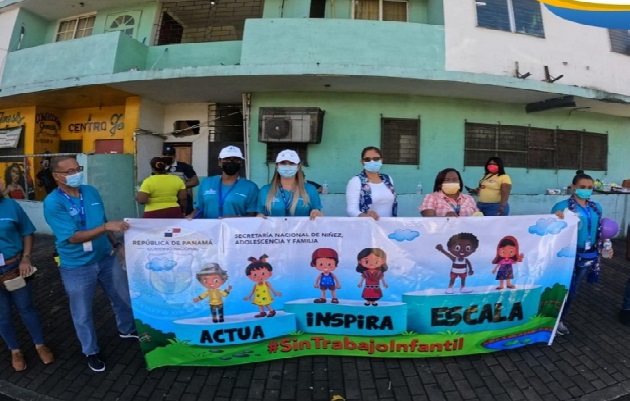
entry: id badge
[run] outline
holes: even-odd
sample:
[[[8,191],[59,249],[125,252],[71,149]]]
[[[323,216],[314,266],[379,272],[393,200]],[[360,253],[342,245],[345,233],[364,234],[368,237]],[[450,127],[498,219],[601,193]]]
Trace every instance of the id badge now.
[[[93,248],[92,241],[88,241],[83,243],[83,251],[85,252],[89,252],[93,251]]]
[[[6,264],[5,261],[4,257],[2,253],[0,253],[0,266],[4,266]]]
[[[592,242],[588,241],[585,244],[585,250],[587,250],[591,249],[592,244],[590,243]]]

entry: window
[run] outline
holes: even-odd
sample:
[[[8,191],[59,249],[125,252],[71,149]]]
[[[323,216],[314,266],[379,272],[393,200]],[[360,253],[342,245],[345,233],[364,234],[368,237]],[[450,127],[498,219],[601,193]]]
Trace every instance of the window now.
[[[287,149],[291,149],[297,152],[300,158],[301,164],[304,166],[308,166],[308,151],[307,143],[267,143],[266,162],[269,163],[275,164],[277,155],[283,150]]]
[[[476,2],[477,14],[477,23],[479,27],[506,31],[525,34],[540,37],[544,37],[544,31],[539,1],[535,0],[484,0]]]
[[[465,146],[464,165],[469,166],[483,166],[489,157],[496,156],[500,157],[507,167],[520,167],[542,169],[561,169],[607,170],[608,140],[608,135],[588,132],[538,128],[530,127],[466,123],[465,130]]]
[[[609,34],[611,43],[611,51],[624,54],[626,55],[630,55],[630,30],[609,30]]]
[[[406,0],[355,0],[353,3],[354,19],[371,20],[408,22],[408,4]]]
[[[175,19],[171,17],[168,13],[164,12],[162,15],[162,20],[159,26],[159,33],[157,41],[157,45],[165,45],[170,44],[181,43],[184,29],[182,25],[178,23]]]
[[[56,38],[56,42],[75,39],[90,36],[94,27],[95,15],[84,16],[62,21],[60,22]]]
[[[142,11],[129,11],[124,14],[118,14],[108,15],[106,21],[105,28],[105,32],[110,32],[121,31],[129,36],[134,37],[134,31],[136,27],[140,20],[141,15]]]
[[[383,154],[384,162],[388,164],[419,165],[419,143],[420,123],[420,119],[411,119],[389,118],[381,117],[381,150]]]

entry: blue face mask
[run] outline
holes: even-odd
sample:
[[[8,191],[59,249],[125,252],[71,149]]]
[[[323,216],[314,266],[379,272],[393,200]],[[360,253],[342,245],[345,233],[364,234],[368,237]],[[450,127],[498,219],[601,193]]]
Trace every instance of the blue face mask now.
[[[370,161],[364,163],[364,169],[369,172],[379,172],[382,166],[382,162],[380,161]]]
[[[296,165],[281,165],[277,167],[277,170],[280,176],[284,178],[290,178],[296,175],[296,174],[298,170],[298,166]]]
[[[70,187],[76,188],[80,186],[83,182],[83,172],[78,172],[74,174],[66,176],[66,185]]]
[[[591,189],[579,189],[579,188],[575,190],[575,195],[580,198],[583,199],[588,199],[592,196],[593,190]]]

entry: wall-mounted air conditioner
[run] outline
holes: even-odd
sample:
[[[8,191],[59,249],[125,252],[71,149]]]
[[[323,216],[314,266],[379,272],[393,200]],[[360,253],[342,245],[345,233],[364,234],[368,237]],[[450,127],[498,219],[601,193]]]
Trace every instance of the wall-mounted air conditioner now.
[[[313,107],[261,107],[259,115],[259,141],[269,143],[321,143],[324,111],[319,108]]]

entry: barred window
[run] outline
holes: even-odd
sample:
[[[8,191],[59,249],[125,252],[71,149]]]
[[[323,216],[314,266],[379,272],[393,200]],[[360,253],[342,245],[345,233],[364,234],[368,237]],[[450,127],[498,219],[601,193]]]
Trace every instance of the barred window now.
[[[611,51],[614,52],[621,53],[626,55],[630,55],[630,30],[609,30],[609,35],[611,43]]]
[[[536,0],[485,0],[476,2],[477,16],[477,25],[480,27],[530,35],[540,37],[544,37],[544,29],[540,7],[540,3]]]
[[[420,119],[411,119],[391,118],[381,117],[381,150],[383,154],[384,162],[388,164],[415,165],[419,165]]]
[[[483,166],[489,157],[497,156],[502,159],[506,167],[519,167],[541,169],[562,169],[607,170],[608,140],[608,135],[581,131],[574,131],[518,126],[511,126],[471,123],[465,123],[465,147],[464,164],[468,166]]]

